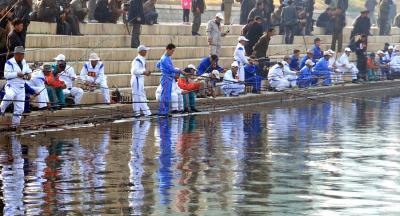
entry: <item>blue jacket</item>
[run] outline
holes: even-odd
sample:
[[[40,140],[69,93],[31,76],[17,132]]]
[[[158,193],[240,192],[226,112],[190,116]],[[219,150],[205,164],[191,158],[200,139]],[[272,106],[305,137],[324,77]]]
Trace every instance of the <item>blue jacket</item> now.
[[[314,54],[313,58],[314,60],[318,60],[323,57],[323,53],[320,47],[319,47],[314,44],[312,47],[313,54]]]
[[[302,69],[303,67],[304,69],[305,63],[309,58],[306,54],[301,60],[300,67],[298,67]],[[310,59],[315,63],[316,63],[315,59]]]
[[[142,0],[131,0],[130,3],[130,5],[128,11],[128,20],[130,23],[139,24],[144,24],[145,22],[143,5]],[[140,22],[138,19],[136,18],[140,18]]]
[[[171,79],[172,80],[176,74],[180,73],[180,70],[175,68],[170,57],[166,54],[164,54],[161,58],[159,62],[158,62],[156,66],[160,69],[162,73],[162,77],[166,77]]]
[[[312,73],[313,69],[311,68],[306,67],[308,66],[304,66],[300,71],[299,75],[298,76],[298,80],[302,80],[311,79],[312,77]]]
[[[247,64],[247,66],[246,64],[244,68],[245,74],[245,79],[248,79],[256,75],[257,75],[258,67],[255,65],[251,65]]]
[[[204,57],[200,62],[197,69],[198,69],[197,74],[199,76],[200,76],[205,73],[210,73],[214,70],[218,70],[219,72],[223,71],[223,68],[218,65],[218,61],[216,64],[216,68],[212,68],[211,61],[209,57]]]
[[[299,63],[299,58],[297,56],[293,55],[291,55],[290,60],[291,58],[291,63],[289,65],[290,69],[293,70],[298,71],[300,70]]]
[[[324,58],[321,58],[316,64],[314,67],[314,73],[317,75],[321,75],[330,74],[331,69],[329,67],[329,61]]]

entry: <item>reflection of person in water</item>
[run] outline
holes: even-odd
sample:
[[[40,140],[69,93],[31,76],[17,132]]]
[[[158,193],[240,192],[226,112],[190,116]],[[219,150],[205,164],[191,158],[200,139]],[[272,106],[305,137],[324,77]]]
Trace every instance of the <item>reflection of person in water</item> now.
[[[142,121],[134,121],[132,128],[132,136],[131,157],[129,164],[130,173],[129,180],[131,185],[129,192],[129,196],[128,200],[131,210],[130,212],[134,215],[139,215],[143,214],[142,210],[144,194],[144,188],[142,182],[142,177],[144,172],[143,165],[144,160],[143,151],[143,146],[145,145],[146,139],[151,123],[148,121],[140,122]]]
[[[168,118],[159,118],[158,120],[159,128],[160,144],[159,167],[158,173],[159,183],[159,191],[161,196],[160,203],[166,205],[170,203],[169,190],[172,185],[172,172],[171,170],[173,153],[172,152],[170,127]]]

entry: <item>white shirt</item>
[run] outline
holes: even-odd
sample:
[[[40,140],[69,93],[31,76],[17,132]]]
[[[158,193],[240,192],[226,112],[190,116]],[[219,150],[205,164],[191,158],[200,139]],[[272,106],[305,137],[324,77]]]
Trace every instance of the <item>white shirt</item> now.
[[[69,89],[73,87],[74,80],[78,77],[77,76],[73,67],[69,65],[66,65],[66,67],[65,71],[61,72],[59,76],[59,78],[60,80],[65,82],[67,89]]]
[[[238,80],[233,77],[233,74],[231,70],[228,70],[225,74],[223,79],[224,83],[231,84],[235,82],[238,82]]]
[[[388,62],[389,62],[396,56],[397,56],[396,52],[394,51],[393,50],[392,54],[390,54],[387,52],[385,52],[384,60]]]
[[[394,56],[390,63],[390,66],[393,67],[400,67],[400,56]]]
[[[240,66],[242,66],[246,64],[248,64],[248,60],[246,56],[245,55],[245,50],[244,46],[240,43],[238,43],[235,50],[234,55],[234,60],[239,62],[240,64]]]
[[[283,68],[281,67],[277,64],[274,65],[274,66],[270,68],[268,75],[268,80],[271,81],[276,81],[284,78]]]
[[[22,60],[22,69],[20,68],[15,59],[16,58],[11,58],[6,62],[4,70],[4,77],[7,81],[7,85],[8,84],[13,87],[23,88],[25,84],[26,81],[23,79],[18,77],[19,72],[20,73],[27,74],[33,73],[32,72],[25,60],[26,59]]]
[[[31,80],[29,81],[29,85],[33,87],[41,87],[45,88],[45,76],[42,70],[35,70],[32,74]]]
[[[172,93],[175,93],[179,95],[180,94],[182,94],[182,90],[178,85],[178,83],[174,80],[173,79],[172,89]]]
[[[133,76],[144,77],[143,73],[146,71],[146,67],[145,69],[146,64],[146,60],[143,56],[139,55],[132,61],[131,66],[131,74],[133,78]]]
[[[94,82],[98,84],[104,81],[106,77],[104,73],[104,65],[103,63],[99,61],[94,68],[93,66],[92,68],[91,62],[85,62],[83,66],[80,75],[81,79],[86,81],[93,82]],[[88,76],[88,72],[92,72],[96,74],[92,77],[93,76]]]
[[[285,76],[296,76],[296,72],[291,70],[289,64],[287,62],[283,62],[284,67],[283,70]]]
[[[349,60],[349,56],[346,55],[346,53],[343,53],[337,62],[338,69],[343,70],[351,69],[352,68]]]

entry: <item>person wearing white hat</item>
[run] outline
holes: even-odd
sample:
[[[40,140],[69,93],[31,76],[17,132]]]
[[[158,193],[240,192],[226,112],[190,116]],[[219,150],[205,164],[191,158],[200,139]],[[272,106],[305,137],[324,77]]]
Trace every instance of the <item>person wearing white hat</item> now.
[[[270,87],[276,91],[282,91],[289,88],[290,87],[290,83],[287,79],[284,74],[284,65],[281,63],[283,62],[279,62],[273,66],[269,69],[268,75],[268,79]]]
[[[377,53],[377,57],[379,69],[378,77],[379,75],[381,79],[388,79],[389,73],[389,66],[385,59],[385,53],[381,50],[380,49]]]
[[[217,14],[214,19],[209,21],[206,28],[208,44],[210,49],[210,55],[215,55],[219,56],[220,55],[220,51],[222,44],[221,38],[227,35],[228,32],[221,32],[223,31],[222,24],[223,17],[221,13],[217,13]]]
[[[311,86],[312,78],[312,69],[315,64],[311,59],[307,59],[309,60],[306,60],[305,65],[300,71],[297,80],[297,84],[299,88],[307,88]]]
[[[327,86],[331,85],[331,79],[332,67],[329,66],[329,60],[331,57],[331,53],[327,51],[326,50],[323,54],[323,58],[322,58],[318,61],[314,67],[313,74],[314,78],[313,79],[312,85],[316,85],[320,84],[317,82],[320,80],[322,81],[322,85]]]
[[[8,106],[12,103],[14,104],[14,111],[12,119],[12,127],[16,127],[19,126],[23,111],[24,111],[25,91],[25,87],[26,81],[30,79],[30,75],[32,72],[24,57],[25,50],[23,46],[17,46],[14,50],[14,57],[8,60],[5,65],[4,72],[4,78],[8,81],[4,88],[5,92],[5,95],[0,105],[0,116],[4,115],[5,112]]]
[[[82,98],[84,93],[83,89],[78,87],[74,87],[74,82],[77,78],[77,76],[73,67],[69,65],[66,64],[66,59],[64,55],[63,54],[59,54],[54,60],[56,61],[56,64],[52,66],[55,71],[56,74],[59,74],[59,79],[65,83],[66,87],[63,91],[64,95],[67,96],[72,96],[75,105],[80,104],[80,102]]]
[[[133,102],[132,106],[135,117],[139,117],[142,111],[145,116],[150,116],[151,114],[150,108],[148,107],[146,94],[144,86],[145,76],[150,76],[151,73],[146,69],[146,58],[147,54],[150,49],[143,45],[140,45],[137,49],[138,54],[136,58],[132,61],[131,66],[131,78],[132,96]]]
[[[209,97],[214,98],[216,97],[215,90],[216,84],[220,79],[220,73],[218,70],[214,70],[210,72],[212,73],[204,73],[201,75],[201,79],[203,79],[204,84],[204,88],[206,91],[206,95]]]
[[[388,63],[394,58],[395,55],[396,57],[396,53],[393,46],[389,46],[387,52],[386,51],[384,60]]]
[[[201,81],[195,80],[191,80],[191,76],[195,74],[197,70],[195,66],[191,64],[190,63],[183,71],[178,80],[178,84],[179,88],[183,90],[183,99],[185,110],[185,112],[199,112],[196,108],[196,92],[199,92],[200,95],[204,95],[205,98],[205,92],[204,83]]]
[[[291,58],[289,56],[285,56],[283,61],[281,62],[283,66],[283,70],[284,76],[287,80],[289,83],[289,87],[296,87],[297,85],[297,72],[290,69],[290,64]]]
[[[352,75],[352,81],[355,83],[357,80],[357,76],[359,72],[359,71],[356,66],[352,63],[351,64],[349,59],[352,52],[350,48],[346,48],[344,53],[341,56],[336,63],[339,73],[335,80],[338,82],[343,82],[342,74],[343,75],[347,73],[351,73]]]
[[[46,74],[51,73],[52,71],[51,65],[47,64],[45,64],[39,69],[35,70],[32,74],[32,76],[28,83],[30,87],[34,89],[38,94],[36,98],[37,106],[40,110],[44,109],[50,106],[50,102],[46,86]]]
[[[172,108],[171,114],[172,114],[184,113],[184,108],[183,93],[182,89],[178,86],[178,82],[177,81],[179,78],[179,74],[176,74],[173,81],[171,91],[171,110]],[[160,102],[161,95],[163,88],[161,84],[157,87],[156,92],[156,100]]]
[[[239,65],[235,60],[231,65],[231,69],[226,72],[224,76],[223,81],[221,88],[224,93],[225,97],[235,96],[239,96],[240,93],[244,92],[245,88],[245,85],[240,80],[238,74],[239,69]]]
[[[340,83],[341,81],[341,76],[340,72],[337,68],[337,65],[336,52],[331,49],[328,49],[327,52],[329,52],[331,56],[330,55],[329,62],[329,67],[332,68],[331,75],[332,81],[336,83]]]
[[[390,69],[390,73],[392,78],[399,78],[400,76],[400,57],[399,55],[395,55],[391,60],[389,63]]]
[[[248,41],[249,41],[246,37],[242,36],[241,35],[238,39],[238,43],[234,52],[234,60],[238,63],[239,67],[238,75],[240,81],[244,81],[245,79],[245,75],[244,66],[249,63],[248,60],[248,59],[245,55],[245,46]]]
[[[80,73],[80,77],[85,83],[87,85],[91,87],[96,86],[100,87],[100,89],[103,95],[103,101],[108,104],[111,102],[110,99],[109,89],[107,83],[107,77],[105,76],[104,69],[104,65],[100,60],[100,59],[96,53],[91,53],[89,57],[89,62],[85,62]]]

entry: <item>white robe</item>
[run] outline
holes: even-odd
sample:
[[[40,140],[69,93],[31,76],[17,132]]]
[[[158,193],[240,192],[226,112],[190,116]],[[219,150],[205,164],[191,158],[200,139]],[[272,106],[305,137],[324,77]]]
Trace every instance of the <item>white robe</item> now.
[[[80,102],[83,96],[84,92],[82,88],[74,87],[73,84],[75,79],[77,79],[77,76],[73,67],[69,65],[66,65],[66,67],[65,71],[61,72],[59,77],[61,77],[59,79],[65,83],[67,88],[63,90],[64,95],[70,95],[72,96],[74,100],[74,104],[80,104]]]
[[[245,85],[241,83],[239,83],[239,80],[235,79],[231,70],[229,70],[225,73],[221,88],[226,96],[228,96],[232,95],[236,96],[245,91]]]
[[[290,83],[284,75],[284,69],[277,64],[270,68],[268,75],[268,80],[271,87],[276,89],[277,91],[281,91],[286,89],[290,87]]]
[[[358,70],[356,66],[352,63],[350,63],[349,58],[350,57],[345,54],[347,53],[343,53],[342,55],[336,63],[337,67],[337,70],[340,72],[338,77],[337,78],[338,81],[341,82],[343,81],[342,75],[347,74],[345,73],[350,73],[352,74],[352,78],[353,80],[357,79]]]
[[[247,63],[248,65],[248,60],[246,56],[245,55],[245,49],[243,45],[239,43],[238,43],[234,52],[234,60],[238,62],[239,66],[238,74],[240,82],[245,80],[245,74],[244,67]]]

